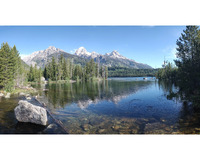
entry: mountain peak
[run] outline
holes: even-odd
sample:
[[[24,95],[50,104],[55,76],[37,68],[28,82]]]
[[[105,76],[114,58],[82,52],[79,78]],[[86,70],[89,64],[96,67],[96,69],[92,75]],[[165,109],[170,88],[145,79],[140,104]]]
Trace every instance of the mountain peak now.
[[[86,56],[91,56],[91,53],[87,51],[84,47],[81,47],[77,49],[75,53],[75,55],[79,56],[88,57]]]
[[[97,57],[99,54],[93,51],[94,52],[89,52],[83,47],[81,47],[77,49],[75,53],[75,55],[76,55],[83,58],[87,58],[88,59],[93,58],[93,59]]]
[[[43,67],[51,60],[52,56],[59,58],[60,55],[63,54],[65,55],[65,58],[73,58],[77,59],[77,64],[84,63],[83,60],[84,59],[88,59],[86,60],[94,59],[94,61],[100,63],[101,65],[114,66],[121,66],[134,68],[138,69],[139,68],[151,68],[150,66],[135,62],[136,61],[127,58],[121,55],[120,54],[117,50],[113,50],[113,51],[104,55],[102,55],[96,52],[89,52],[83,47],[78,48],[74,54],[75,55],[72,55],[60,49],[53,46],[49,46],[47,49],[34,52],[30,55],[23,58],[24,62],[28,64],[29,65],[33,64],[32,65],[36,64],[41,67]]]
[[[46,52],[51,51],[51,52],[58,51],[64,51],[60,49],[53,46],[49,46],[48,48],[43,51],[48,51]]]
[[[77,49],[75,53],[75,55],[79,55],[77,56],[82,55],[88,55],[89,54],[90,55],[89,51],[88,53],[87,50],[83,47],[81,47]]]
[[[56,53],[64,52],[64,51],[60,49],[53,46],[49,46],[47,49],[34,52],[30,55],[23,58],[24,62],[25,62],[29,65],[31,65],[33,60],[33,59],[37,58],[39,59],[43,59],[43,60],[47,58],[48,56],[53,54]]]
[[[119,52],[118,52],[115,50],[111,52],[111,55],[120,55]]]
[[[56,50],[56,47],[52,46],[50,46],[46,49]]]
[[[86,50],[83,46],[78,48],[80,49],[78,50]]]
[[[106,53],[106,56],[113,58],[123,59],[127,59],[127,58],[121,55],[120,55],[118,51],[115,50],[110,53]]]

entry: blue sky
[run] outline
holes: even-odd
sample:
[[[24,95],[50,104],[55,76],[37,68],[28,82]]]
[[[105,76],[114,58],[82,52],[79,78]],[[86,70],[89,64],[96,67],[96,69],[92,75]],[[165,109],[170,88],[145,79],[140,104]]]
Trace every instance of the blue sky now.
[[[103,54],[116,50],[122,55],[128,58],[133,59],[138,62],[145,63],[150,65],[155,68],[160,67],[162,65],[164,58],[172,62],[175,57],[176,47],[176,41],[179,37],[185,27],[186,26],[0,26],[0,43],[7,42],[12,46],[15,44],[22,57],[30,54],[35,51],[47,49],[50,46],[54,46],[63,50],[69,53],[74,53],[76,49],[82,46],[86,48],[90,52],[94,51],[98,53]]]

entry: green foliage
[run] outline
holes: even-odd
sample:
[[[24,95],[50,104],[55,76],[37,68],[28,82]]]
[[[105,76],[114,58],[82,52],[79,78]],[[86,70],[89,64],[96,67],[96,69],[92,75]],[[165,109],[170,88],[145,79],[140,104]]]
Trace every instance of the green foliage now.
[[[106,65],[105,70],[105,79],[108,79],[108,67]]]
[[[42,72],[41,68],[38,69],[36,64],[33,68],[32,64],[28,73],[28,81],[31,82],[36,82],[41,83]]]
[[[65,80],[70,81],[71,78],[71,80],[82,81],[88,81],[92,80],[92,81],[96,80],[101,77],[101,74],[99,72],[99,65],[96,64],[93,59],[86,63],[87,64],[83,67],[80,65],[74,65],[73,60],[67,59],[67,62],[66,59],[62,56],[64,55],[61,55],[58,61],[58,63],[56,62],[54,57],[52,57],[52,60],[45,66],[43,74],[45,78],[46,79],[50,79],[53,81]],[[107,67],[102,67],[103,72],[105,72],[105,68]],[[107,70],[107,78],[108,76],[108,68]]]
[[[175,62],[178,68],[179,78],[180,83],[181,83],[184,88],[188,86],[193,90],[191,86],[195,87],[193,88],[195,89],[200,87],[200,82],[199,84],[200,78],[200,35],[200,31],[197,26],[188,26],[187,25],[186,30],[184,30],[180,37],[177,41],[177,58],[178,58]],[[184,85],[184,83],[187,84],[187,85]],[[184,78],[184,82],[183,80]]]
[[[186,99],[192,102],[199,105],[200,89],[200,36],[200,31],[198,27],[196,26],[186,26],[186,28],[183,32],[179,38],[176,43],[177,45],[177,51],[176,55],[178,59],[174,60],[177,67],[172,67],[170,63],[163,68],[158,71],[157,76],[160,79],[169,80],[173,79],[175,83],[179,88],[179,90],[177,93],[181,98],[185,100]],[[174,96],[173,93],[172,96]]]
[[[175,67],[171,64],[173,63],[168,62],[166,66],[164,66],[164,68],[159,69],[157,73],[156,74],[156,78],[159,79],[170,80],[175,81],[175,80],[177,77],[177,67]]]
[[[0,88],[3,88],[7,90],[12,90],[16,88],[14,87],[22,86],[26,78],[25,79],[26,74],[22,72],[24,71],[24,69],[22,63],[21,65],[21,60],[18,52],[15,45],[14,45],[12,49],[8,44],[9,43],[2,43],[0,50]]]
[[[134,69],[130,68],[118,67],[109,67],[108,69],[108,73],[109,77],[135,77],[150,76],[155,76],[155,75],[158,70],[159,69]],[[100,73],[101,75],[103,71],[101,71]]]
[[[10,81],[5,85],[4,90],[7,92],[12,92],[14,89],[14,82],[12,81]]]

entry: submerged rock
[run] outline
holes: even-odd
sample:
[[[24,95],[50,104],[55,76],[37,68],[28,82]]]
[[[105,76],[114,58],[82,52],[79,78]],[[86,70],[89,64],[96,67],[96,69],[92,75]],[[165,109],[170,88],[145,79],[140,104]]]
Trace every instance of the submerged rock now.
[[[20,100],[18,104],[20,104],[14,109],[16,118],[19,122],[29,122],[42,125],[47,125],[47,113],[45,109],[39,106],[34,105],[24,100]]]
[[[115,130],[121,129],[120,128],[120,126],[118,125],[116,125],[111,127]]]
[[[99,129],[98,132],[99,133],[101,134],[105,132],[105,129]]]
[[[61,134],[65,133],[57,124],[53,123],[47,126],[47,127],[43,132],[43,133],[52,134]]]
[[[29,97],[26,97],[27,100],[31,100],[33,98]]]
[[[88,124],[84,124],[80,127],[85,131],[89,131],[92,127],[92,126]]]
[[[31,100],[32,98],[30,94],[27,94],[26,97],[27,100]]]

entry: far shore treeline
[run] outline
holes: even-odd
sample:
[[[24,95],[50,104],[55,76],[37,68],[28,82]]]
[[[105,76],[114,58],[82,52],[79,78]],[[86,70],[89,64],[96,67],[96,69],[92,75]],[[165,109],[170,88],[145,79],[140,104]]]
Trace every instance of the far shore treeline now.
[[[87,62],[85,66],[78,65],[74,65],[73,60],[68,59],[66,60],[63,55],[61,55],[57,63],[56,60],[53,56],[51,62],[46,65],[44,69],[44,78],[50,81],[56,81],[65,80],[70,81],[68,80],[83,81],[88,81],[93,80],[91,81],[102,79],[107,79],[108,77],[108,70],[107,66],[100,66],[99,64],[95,63],[93,59],[92,59],[88,62]]]
[[[156,73],[157,73],[159,69],[136,69],[132,68],[120,67],[108,67],[108,71],[109,77],[143,77],[145,76],[150,77],[154,77]]]

